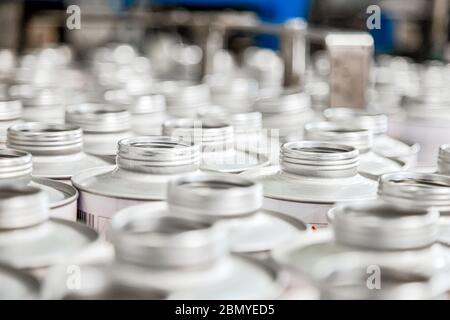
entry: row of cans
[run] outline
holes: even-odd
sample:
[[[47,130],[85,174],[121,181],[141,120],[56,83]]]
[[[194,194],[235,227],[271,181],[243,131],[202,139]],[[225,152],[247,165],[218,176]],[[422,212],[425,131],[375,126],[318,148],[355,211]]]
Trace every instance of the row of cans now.
[[[211,106],[210,85],[148,79],[145,73],[137,82],[157,89],[158,93],[139,91],[133,95],[128,88],[106,88],[99,80],[108,80],[108,75],[94,81],[103,94],[102,101],[57,105],[63,116],[62,121],[19,122],[6,125],[5,149],[0,153],[0,174],[2,187],[0,237],[4,238],[2,273],[7,284],[6,298],[123,298],[238,299],[298,297],[441,298],[448,290],[448,247],[449,146],[441,145],[437,167],[427,168],[428,173],[419,173],[415,168],[419,145],[406,143],[388,136],[389,118],[383,114],[334,108],[319,112],[311,107],[310,96],[303,92],[283,90],[260,96],[246,109],[231,110],[225,105]],[[136,133],[137,124],[130,125],[130,111],[142,102],[153,104],[154,99],[167,102],[167,108],[159,108],[159,117],[151,112],[136,113],[144,131]],[[387,290],[371,291],[364,277],[368,266],[380,271]],[[127,48],[115,52],[113,67],[127,65]],[[4,99],[5,111],[24,102],[23,98]],[[24,106],[33,115],[45,117],[46,108]],[[333,209],[337,203],[363,201],[361,205],[349,204]],[[326,226],[331,221],[331,229],[312,232],[317,226]],[[16,84],[6,83],[10,94]],[[113,68],[115,77],[124,75]],[[109,69],[111,61],[102,61]],[[41,278],[40,285],[32,276]],[[320,241],[308,244],[320,236]],[[383,202],[372,202],[379,197]]]
[[[380,179],[379,199],[342,203],[326,211],[330,228],[313,231],[300,221],[282,213],[263,208],[263,184],[236,175],[205,173],[190,173],[171,180],[167,187],[167,200],[130,206],[117,212],[112,219],[110,244],[99,240],[95,231],[78,223],[49,217],[47,196],[43,190],[35,187],[4,187],[0,195],[2,252],[0,270],[9,290],[1,291],[5,298],[86,299],[250,299],[300,298],[349,299],[446,299],[450,287],[449,274],[450,251],[448,217],[443,207],[429,205],[446,191],[443,182],[447,176],[435,174],[422,175],[422,184],[415,185],[416,197],[397,201],[400,191],[410,190],[413,184],[402,174],[391,174]],[[32,275],[41,279],[40,287]],[[423,190],[429,191],[426,200]]]

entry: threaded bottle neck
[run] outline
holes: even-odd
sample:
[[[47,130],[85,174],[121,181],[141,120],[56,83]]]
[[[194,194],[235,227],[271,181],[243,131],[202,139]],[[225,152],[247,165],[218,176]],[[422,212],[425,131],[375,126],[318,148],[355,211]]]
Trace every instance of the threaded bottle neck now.
[[[7,144],[9,148],[26,151],[30,153],[34,156],[39,155],[45,156],[74,154],[81,152],[83,147],[82,140],[83,134],[81,128],[73,125],[61,124],[51,124],[32,122],[16,124],[10,127],[7,132]]]
[[[123,139],[119,141],[117,160],[117,165],[119,168],[131,171],[158,174],[172,174],[190,172],[197,170],[200,165],[200,151],[198,146],[190,142],[186,142],[178,138],[161,136],[142,136]]]
[[[18,150],[10,149],[0,149],[0,186],[11,185],[11,184],[18,185],[27,185],[31,181],[32,167],[32,158],[30,154],[26,152]]]
[[[358,171],[358,150],[350,146],[324,142],[310,141],[296,141],[284,143],[281,147],[280,156],[280,163],[282,171],[301,176],[327,178],[339,178],[355,176]]]

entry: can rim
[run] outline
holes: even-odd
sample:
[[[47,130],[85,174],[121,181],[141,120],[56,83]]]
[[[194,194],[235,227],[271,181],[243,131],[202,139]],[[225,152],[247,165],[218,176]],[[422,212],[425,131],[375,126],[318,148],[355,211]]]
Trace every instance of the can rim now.
[[[379,184],[378,193],[381,198],[389,202],[397,201],[397,202],[423,208],[433,206],[445,212],[450,210],[450,177],[444,175],[431,173],[423,173],[404,171],[389,173],[382,175],[379,180]]]
[[[170,181],[168,187],[168,196],[167,201],[170,211],[176,213],[187,213],[196,216],[217,220],[225,218],[235,218],[250,215],[262,208],[263,200],[263,193],[261,184],[246,179],[241,177],[215,173],[194,173],[192,174],[184,175]]]
[[[31,179],[32,167],[32,157],[30,153],[24,151],[12,149],[0,149],[0,180],[7,179],[17,179],[21,177],[27,180]]]
[[[162,168],[166,173],[172,167],[171,173],[186,172],[196,170],[200,165],[200,151],[199,146],[191,142],[176,137],[160,136],[141,136],[137,137],[125,138],[119,141],[118,146],[117,161],[117,167],[125,170],[138,171],[149,173],[160,173]]]
[[[433,208],[422,209],[389,204],[381,201],[372,201],[368,202],[357,202],[338,206],[332,210],[331,219],[336,241],[337,243],[353,247],[360,247],[372,250],[403,250],[421,248],[429,246],[436,242],[438,233],[439,212]]]
[[[10,148],[26,151],[34,155],[57,155],[77,153],[81,151],[83,145],[82,140],[83,134],[80,127],[68,124],[58,124],[34,122],[26,122],[12,125],[7,131],[7,146]]]
[[[313,276],[318,281],[320,288],[322,297],[326,299],[344,299],[348,298],[345,291],[339,291],[339,288],[346,288],[350,287],[357,290],[358,293],[350,293],[355,297],[363,297],[369,295],[374,298],[383,299],[405,299],[405,294],[412,299],[417,298],[437,298],[445,292],[447,284],[439,284],[437,280],[440,279],[440,275],[425,271],[408,269],[397,267],[387,264],[381,264],[374,260],[372,261],[357,253],[349,253],[335,256],[325,257],[316,265]],[[381,279],[383,283],[382,290],[372,290],[367,287],[368,266],[375,266],[381,273]]]
[[[150,210],[145,205],[126,208],[117,212],[111,223],[112,237],[117,259],[146,266],[176,268],[208,264],[226,255],[228,246],[224,229],[217,223],[212,223],[190,218],[173,215],[165,210]]]
[[[50,202],[49,204],[51,209],[59,208],[71,203],[77,200],[79,195],[78,190],[74,187],[66,183],[55,180],[44,178],[36,177],[32,177],[32,181],[39,185],[44,185],[55,189],[62,192],[64,195],[64,199],[54,203]]]
[[[48,220],[49,218],[49,207],[47,195],[40,189],[36,187],[24,186],[23,187],[13,186],[0,189],[0,230],[7,230],[25,228],[40,224]]]
[[[287,142],[282,145],[280,149],[280,169],[291,174],[318,177],[347,177],[354,176],[358,173],[359,155],[359,151],[352,146],[318,141],[297,141]]]

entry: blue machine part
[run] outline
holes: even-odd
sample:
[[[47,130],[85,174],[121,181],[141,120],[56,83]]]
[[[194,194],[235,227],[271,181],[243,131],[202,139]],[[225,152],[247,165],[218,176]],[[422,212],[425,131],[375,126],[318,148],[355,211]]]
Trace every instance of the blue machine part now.
[[[377,29],[369,30],[374,39],[375,45],[375,49],[376,53],[390,53],[394,50],[395,46],[394,39],[395,25],[394,21],[390,16],[388,12],[381,14],[380,24],[382,29]]]
[[[314,0],[147,0],[147,1],[161,4],[172,5],[207,8],[230,8],[253,11],[257,13],[261,20],[272,23],[282,23],[291,18],[299,17],[308,20],[308,17],[311,5]],[[381,18],[381,29],[377,30],[367,30],[374,36],[376,53],[391,53],[394,49],[394,44],[395,24],[388,12],[383,11]],[[257,38],[257,45],[265,47],[276,48],[277,42],[275,37],[263,35]],[[106,0],[106,4],[109,1],[112,6],[122,5],[122,8],[126,8],[138,2],[138,0]],[[63,2],[63,0],[26,0],[26,2],[33,3],[53,3]]]
[[[207,7],[220,8],[224,7],[247,10],[255,11],[262,20],[271,23],[282,23],[291,18],[299,17],[308,20],[309,11],[313,0],[150,0],[162,4],[183,5],[193,7]],[[389,53],[393,51],[394,47],[394,22],[389,15],[389,13],[382,13],[381,18],[381,29],[375,30],[368,30],[374,38],[376,51],[378,53]],[[257,37],[257,45],[264,47],[277,48],[277,39],[271,36],[264,35]],[[132,4],[135,0],[123,0]]]
[[[291,0],[287,1],[279,0],[153,0],[154,2],[162,4],[182,5],[192,7],[204,7],[219,8],[223,7],[253,11],[257,13],[261,20],[271,23],[282,23],[291,18],[299,17],[307,19],[310,7],[310,0]],[[256,44],[261,47],[265,47],[275,49],[279,46],[276,37],[268,35],[259,35],[256,39]],[[132,4],[134,0],[125,0]]]
[[[310,0],[232,0],[149,0],[156,3],[165,4],[190,6],[191,7],[224,7],[249,10],[254,11],[258,14],[263,21],[278,23],[283,22],[290,18],[297,17],[307,18],[309,12]],[[125,3],[129,5],[135,2],[135,0],[124,0]]]

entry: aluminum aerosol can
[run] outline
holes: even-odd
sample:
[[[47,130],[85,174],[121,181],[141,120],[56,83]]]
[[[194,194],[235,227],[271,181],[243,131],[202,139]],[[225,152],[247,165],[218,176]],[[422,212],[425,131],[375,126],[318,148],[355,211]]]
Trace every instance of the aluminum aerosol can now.
[[[254,168],[265,166],[269,164],[269,160],[265,155],[242,150],[235,148],[234,132],[232,126],[222,121],[211,119],[198,120],[194,119],[173,119],[165,122],[163,126],[163,134],[169,136],[182,137],[201,146],[202,154],[202,163],[201,168],[204,170],[228,173],[237,173]]]
[[[171,215],[164,210],[154,212],[132,211],[128,208],[113,217],[112,230],[112,240],[116,257],[108,263],[97,265],[81,265],[80,269],[83,275],[80,288],[74,291],[64,285],[63,279],[66,275],[62,273],[60,279],[51,282],[55,285],[52,289],[54,298],[102,298],[106,299],[117,298],[154,299],[250,299],[277,298],[285,288],[287,278],[276,266],[264,261],[229,253],[227,243],[226,230],[216,223],[202,222],[191,218]]]
[[[79,223],[49,217],[48,202],[47,196],[42,189],[26,186],[24,187],[6,187],[1,189],[0,194],[0,263],[8,265],[17,269],[24,270],[38,276],[44,275],[48,268],[57,264],[62,263],[68,258],[95,242],[99,236],[95,231]]]
[[[324,111],[324,117],[331,122],[356,125],[369,130],[374,133],[372,150],[376,153],[384,157],[403,162],[409,167],[415,166],[417,163],[420,146],[417,144],[412,143],[408,144],[399,140],[393,138],[387,135],[388,129],[388,116],[384,114],[348,108],[329,108]]]
[[[273,166],[244,172],[242,176],[260,181],[263,185],[264,191],[264,208],[290,215],[301,220],[305,223],[319,226],[327,224],[327,212],[335,203],[359,200],[375,199],[377,191],[377,182],[358,174],[359,152],[354,147],[326,142],[306,141],[286,142],[281,146],[280,155],[280,166]]]
[[[10,267],[0,264],[0,281],[1,285],[0,290],[0,300],[34,300],[39,298],[40,284],[36,278],[26,273]]]
[[[81,104],[68,106],[66,109],[66,123],[78,126],[83,130],[83,135],[84,151],[89,154],[97,156],[113,164],[117,151],[117,145],[118,141],[124,138],[130,137],[132,134],[130,130],[130,115],[128,111],[125,107],[98,103],[83,103]]]
[[[233,175],[206,173],[194,173],[181,176],[169,182],[166,211],[171,214],[207,222],[216,222],[221,221],[223,227],[227,228],[231,252],[250,254],[256,256],[265,257],[273,249],[295,241],[298,236],[306,232],[306,226],[298,220],[280,213],[262,210],[263,200],[262,186],[258,183]],[[132,213],[137,211],[149,214],[153,211],[157,211],[162,208],[151,203],[142,205],[130,207],[122,211]]]
[[[435,283],[434,279],[448,278],[448,261],[437,242],[439,213],[436,209],[416,209],[390,205],[380,201],[371,201],[367,202],[358,202],[336,207],[328,213],[333,229],[321,231],[319,236],[274,252],[274,259],[279,263],[298,272],[310,275],[321,287],[322,298],[339,298],[394,299],[435,299],[443,296],[450,286],[448,281]],[[376,290],[370,290],[375,283],[367,281],[367,274],[372,274],[377,271],[382,285]],[[361,277],[362,270],[366,272],[366,278]]]
[[[105,162],[94,157],[86,155],[83,151],[83,134],[81,128],[73,125],[59,124],[51,124],[28,122],[12,125],[8,130],[7,135],[7,147],[28,152],[33,155],[33,175],[40,178],[48,178],[65,182],[70,183],[70,179],[73,175],[86,169],[105,165]]]
[[[327,122],[321,122],[309,123],[305,125],[304,130],[305,139],[331,142],[353,146],[359,150],[359,171],[363,174],[376,179],[382,174],[401,170],[406,168],[406,164],[400,161],[387,158],[377,154],[372,151],[373,141],[373,133],[370,131],[358,125]]]
[[[0,147],[4,147],[6,143],[6,134],[8,127],[20,121],[22,113],[22,104],[20,100],[12,99],[4,99],[0,97]]]
[[[75,188],[63,182],[42,178],[32,177],[32,155],[23,151],[11,149],[0,149],[0,186],[33,186],[42,189],[47,195],[49,201],[50,215],[52,217],[75,221],[77,214],[77,203],[78,193]]]
[[[198,109],[205,106],[210,105],[210,94],[208,86],[205,84],[198,84],[180,81],[167,81],[160,84],[158,91],[165,95],[167,103],[167,111],[170,116],[182,118],[194,118],[197,114]]]
[[[384,175],[379,179],[379,188],[378,193],[380,198],[388,202],[396,204],[400,204],[414,208],[436,208],[440,213],[439,225],[440,227],[439,240],[443,243],[450,245],[450,177],[440,174],[409,172],[398,172]]]
[[[109,239],[109,227],[112,216],[119,210],[128,206],[149,201],[165,200],[168,181],[180,174],[198,171],[200,164],[200,151],[198,146],[180,139],[161,136],[145,136],[122,139],[119,143],[116,165],[86,170],[76,175],[72,179],[73,184],[80,192],[78,207],[79,213],[79,220],[96,229],[104,238]]]

